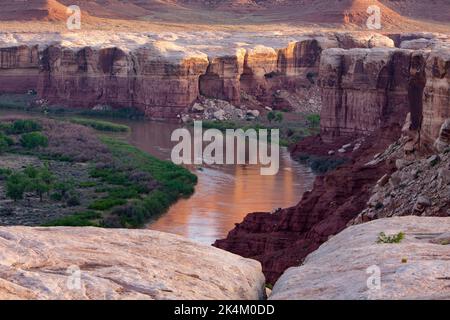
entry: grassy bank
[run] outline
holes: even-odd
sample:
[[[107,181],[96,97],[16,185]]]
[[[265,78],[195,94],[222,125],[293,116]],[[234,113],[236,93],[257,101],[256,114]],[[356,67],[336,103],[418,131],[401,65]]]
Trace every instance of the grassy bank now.
[[[89,119],[83,118],[72,118],[71,117],[70,122],[90,127],[99,131],[116,132],[127,132],[131,129],[128,126],[114,123],[106,121]]]
[[[142,226],[150,220],[166,211],[170,205],[182,197],[189,197],[193,192],[198,178],[188,170],[167,161],[160,160],[138,149],[119,138],[95,134],[91,128],[111,132],[123,132],[129,128],[102,121],[76,121],[72,122],[47,119],[8,120],[0,122],[0,182],[4,187],[5,196],[15,200],[2,210],[7,214],[4,222],[0,214],[0,223],[14,224],[15,211],[21,211],[28,225],[124,227],[133,228]],[[52,215],[57,217],[49,219]]]

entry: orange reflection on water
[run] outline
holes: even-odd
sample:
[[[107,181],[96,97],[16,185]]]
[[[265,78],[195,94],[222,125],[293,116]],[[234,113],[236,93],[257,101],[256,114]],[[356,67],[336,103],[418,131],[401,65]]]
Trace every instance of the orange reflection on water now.
[[[195,193],[188,199],[181,199],[171,207],[167,213],[147,226],[151,229],[178,234],[210,245],[217,239],[225,237],[230,230],[250,212],[266,212],[281,207],[296,205],[305,191],[311,188],[314,177],[310,170],[292,160],[286,150],[280,150],[280,169],[277,175],[271,176],[261,176],[259,165],[222,165],[204,166],[199,170],[193,167],[191,168],[198,177],[198,183],[195,189]],[[145,122],[132,122],[126,123],[132,127],[130,142],[142,149],[154,155],[164,159],[169,159],[171,149],[174,144],[170,140],[170,135],[177,126],[165,123]]]

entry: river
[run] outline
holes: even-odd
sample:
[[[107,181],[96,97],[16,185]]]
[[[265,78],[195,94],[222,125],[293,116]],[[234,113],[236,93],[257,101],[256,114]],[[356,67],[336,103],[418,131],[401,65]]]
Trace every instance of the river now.
[[[149,229],[178,234],[205,244],[211,244],[217,239],[224,238],[230,230],[250,212],[265,212],[294,205],[299,202],[303,193],[312,187],[314,176],[310,169],[292,160],[287,150],[283,147],[280,151],[280,169],[277,175],[271,176],[260,175],[260,165],[213,165],[197,167],[193,166],[189,167],[198,177],[198,183],[195,189],[195,193],[188,199],[182,199],[170,207],[167,213],[147,225]],[[131,131],[128,135],[129,142],[139,148],[161,159],[169,160],[172,148],[176,143],[170,141],[171,132],[180,126],[175,124],[149,121],[129,121],[113,119],[109,121],[125,124],[131,127]],[[0,110],[0,115],[24,115],[24,112]],[[37,113],[32,116],[42,116]]]
[[[280,169],[277,175],[271,176],[261,176],[259,165],[220,165],[202,166],[200,171],[197,167],[189,167],[198,177],[198,183],[194,193],[189,199],[182,199],[172,206],[167,213],[147,226],[151,229],[178,234],[206,244],[211,244],[217,239],[225,237],[230,230],[250,212],[262,212],[271,211],[276,208],[292,206],[299,202],[304,192],[311,189],[314,179],[314,175],[310,169],[293,160],[285,147],[280,152]],[[130,143],[162,159],[170,159],[171,149],[175,143],[170,141],[171,132],[178,127],[177,125],[157,122],[124,122],[132,128],[129,138]]]

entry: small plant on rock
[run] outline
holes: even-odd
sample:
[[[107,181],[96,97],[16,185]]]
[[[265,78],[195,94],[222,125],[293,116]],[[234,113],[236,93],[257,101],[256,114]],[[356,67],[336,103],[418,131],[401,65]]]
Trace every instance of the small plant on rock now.
[[[403,232],[399,232],[398,234],[392,235],[387,235],[383,232],[380,232],[379,236],[378,237],[377,243],[399,243],[403,240],[405,235],[404,234]]]

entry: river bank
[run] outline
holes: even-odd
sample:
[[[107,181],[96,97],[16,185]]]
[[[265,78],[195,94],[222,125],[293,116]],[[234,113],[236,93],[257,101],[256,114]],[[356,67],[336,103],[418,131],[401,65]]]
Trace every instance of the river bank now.
[[[119,138],[99,134],[89,127],[93,125],[108,131],[123,129],[125,127],[112,124],[107,126],[105,122],[91,121],[81,125],[67,121],[41,118],[23,120],[16,117],[1,117],[1,137],[6,142],[0,158],[1,176],[0,196],[2,200],[1,224],[10,225],[58,225],[120,227],[141,227],[152,218],[166,211],[169,206],[179,198],[192,195],[197,178],[186,169],[148,155]]]

